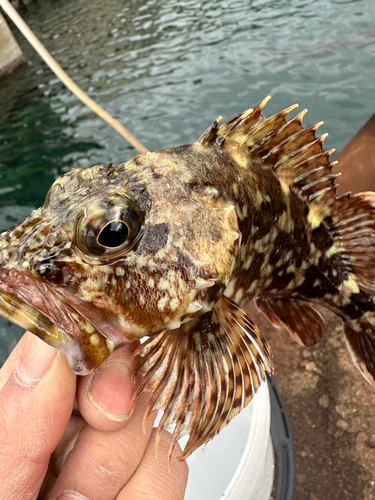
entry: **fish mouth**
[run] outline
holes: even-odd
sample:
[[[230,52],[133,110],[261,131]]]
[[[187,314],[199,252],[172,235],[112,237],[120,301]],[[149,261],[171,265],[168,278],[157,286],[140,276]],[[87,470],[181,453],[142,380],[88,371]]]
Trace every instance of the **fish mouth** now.
[[[91,372],[101,364],[117,346],[126,342],[124,335],[119,338],[119,326],[117,322],[103,317],[99,310],[90,304],[83,315],[82,309],[85,304],[81,304],[72,294],[66,293],[62,296],[58,293],[58,289],[46,283],[33,278],[14,269],[5,269],[0,266],[0,315],[35,334],[50,345],[59,349],[64,353],[71,367],[76,374],[85,375]],[[86,318],[90,314],[90,319]]]

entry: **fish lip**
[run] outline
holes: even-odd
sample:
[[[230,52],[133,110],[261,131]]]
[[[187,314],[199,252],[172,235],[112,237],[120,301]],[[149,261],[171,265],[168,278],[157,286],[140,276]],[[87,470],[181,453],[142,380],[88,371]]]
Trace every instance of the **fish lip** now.
[[[30,330],[41,338],[47,341],[48,334],[61,341],[61,344],[66,344],[70,342],[68,334],[64,331],[58,328],[48,317],[19,299],[15,294],[0,291],[0,315],[12,322],[18,325],[26,330]]]
[[[78,327],[78,323],[85,324],[90,323],[97,332],[112,342],[117,347],[120,343],[125,344],[127,339],[123,336],[119,337],[118,324],[112,325],[108,318],[100,321],[101,316],[98,307],[93,319],[83,312],[86,303],[77,305],[75,296],[71,293],[61,294],[57,287],[15,269],[10,269],[0,264],[0,315],[24,328],[33,332],[42,338],[52,336],[66,344],[74,341],[79,344],[80,335],[89,335]],[[48,338],[44,339],[49,343]]]
[[[59,327],[57,319],[55,315],[56,311],[67,313],[64,309],[64,304],[57,301],[55,295],[48,284],[44,283],[39,283],[38,280],[14,269],[8,269],[0,266],[0,314],[13,322],[26,329],[30,328],[38,329],[37,323],[41,320],[45,319]],[[6,310],[10,308],[18,318],[11,317],[13,316]],[[27,313],[29,314],[29,321],[27,321]],[[26,314],[22,317],[23,310]],[[69,336],[68,332],[61,328]],[[55,308],[50,306],[55,305]]]

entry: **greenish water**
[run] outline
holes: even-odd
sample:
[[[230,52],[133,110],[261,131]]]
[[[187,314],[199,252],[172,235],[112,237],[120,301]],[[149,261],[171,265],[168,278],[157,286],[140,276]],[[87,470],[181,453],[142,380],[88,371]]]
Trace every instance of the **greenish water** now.
[[[255,104],[268,94],[274,96],[266,111],[270,114],[295,102],[309,109],[306,126],[323,119],[330,135],[325,144],[340,150],[375,111],[374,89],[375,71],[375,6],[373,0],[239,0],[235,2],[228,0],[164,0],[136,1],[39,0],[22,14],[37,35],[72,78],[95,100],[132,131],[135,136],[151,150],[193,142],[218,114],[226,118]],[[75,166],[89,167],[97,163],[120,162],[130,158],[136,153],[119,135],[76,100],[50,71],[14,27],[14,32],[29,62],[0,82],[0,231],[13,225],[42,203],[50,184],[61,173]],[[0,319],[0,365],[20,336],[20,329]]]

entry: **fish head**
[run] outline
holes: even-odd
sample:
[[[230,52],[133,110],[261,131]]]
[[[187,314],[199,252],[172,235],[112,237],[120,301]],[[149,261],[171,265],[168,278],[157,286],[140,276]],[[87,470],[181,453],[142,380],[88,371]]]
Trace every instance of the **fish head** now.
[[[235,211],[231,205],[223,201],[209,188],[196,189],[185,177],[184,159],[167,151],[140,155],[126,164],[97,166],[87,169],[75,168],[58,178],[49,190],[44,204],[23,222],[0,235],[0,314],[28,329],[64,351],[73,369],[78,373],[86,373],[99,364],[114,348],[132,340],[167,329],[171,330],[213,308],[229,281],[236,259],[240,238]],[[81,352],[90,348],[91,361]]]

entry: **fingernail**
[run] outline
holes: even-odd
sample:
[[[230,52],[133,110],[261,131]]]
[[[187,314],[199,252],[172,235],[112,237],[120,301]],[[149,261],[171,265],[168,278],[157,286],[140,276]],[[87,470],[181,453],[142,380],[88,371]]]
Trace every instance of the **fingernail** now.
[[[49,370],[56,356],[58,351],[44,342],[34,335],[27,331],[28,336],[24,345],[18,366],[15,373],[16,377],[21,384],[32,387],[38,384],[38,383]]]
[[[115,421],[124,421],[129,418],[131,409],[132,389],[132,374],[130,370],[124,362],[113,361],[108,364],[99,372],[94,375],[89,390],[89,398],[98,410],[108,418]]]
[[[63,493],[63,494],[55,499],[56,500],[89,500],[87,497],[75,492],[69,491],[71,492],[68,491],[64,492]]]

